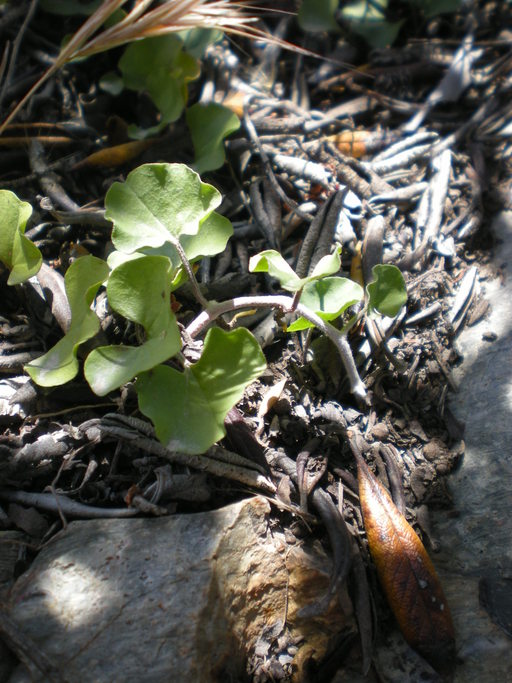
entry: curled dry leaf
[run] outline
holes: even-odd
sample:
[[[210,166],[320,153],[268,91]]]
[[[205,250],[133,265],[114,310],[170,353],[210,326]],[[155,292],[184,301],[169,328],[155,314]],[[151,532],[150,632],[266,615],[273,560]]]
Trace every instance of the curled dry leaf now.
[[[278,382],[272,386],[269,390],[265,392],[258,410],[258,418],[263,418],[280,398],[283,391],[286,383],[286,378]]]
[[[388,493],[369,469],[358,450],[352,442],[353,451],[357,461],[360,500],[371,555],[391,608],[408,643],[428,661],[438,668],[444,668],[448,663],[453,662],[455,640],[452,619],[440,582],[433,565],[422,543],[412,528],[397,509]]]
[[[264,421],[263,419],[280,398],[286,383],[286,379],[283,379],[271,387],[263,396],[258,411],[258,426],[256,430],[256,435],[259,439],[263,431],[264,427]]]

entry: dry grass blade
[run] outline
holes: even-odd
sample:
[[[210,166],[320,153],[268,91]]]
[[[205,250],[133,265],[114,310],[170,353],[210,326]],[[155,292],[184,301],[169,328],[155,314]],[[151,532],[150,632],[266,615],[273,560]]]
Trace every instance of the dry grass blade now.
[[[30,89],[0,126],[0,136],[7,126],[14,118],[37,90],[57,71],[66,63],[72,60],[83,45],[108,19],[112,14],[124,4],[127,0],[105,0],[102,4],[86,21],[83,25],[72,37],[62,49],[55,62]]]
[[[121,21],[104,30],[99,31],[113,13],[124,6],[128,0],[105,0],[85,22],[61,51],[55,62],[21,100],[0,127],[0,134],[23,107],[32,95],[60,68],[66,63],[78,58],[82,58],[120,46],[137,40],[195,28],[214,28],[233,34],[253,39],[261,39],[304,54],[313,55],[313,53],[274,37],[254,25],[258,9],[245,2],[233,2],[229,0],[172,0],[162,3],[151,0],[135,0],[131,9]]]
[[[234,31],[250,37],[255,34],[248,27],[256,18],[252,15],[244,14],[244,5],[224,0],[174,0],[151,7],[155,3],[144,0],[134,7],[123,20],[93,38],[76,52],[75,57],[84,57],[143,38],[195,28],[215,28],[225,31]]]

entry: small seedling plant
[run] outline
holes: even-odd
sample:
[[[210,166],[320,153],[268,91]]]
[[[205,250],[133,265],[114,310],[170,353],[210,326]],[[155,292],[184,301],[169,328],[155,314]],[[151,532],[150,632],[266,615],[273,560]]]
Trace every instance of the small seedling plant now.
[[[195,151],[194,169],[199,173],[217,169],[225,163],[224,139],[240,128],[240,120],[230,109],[214,102],[205,103],[199,102],[187,107],[188,97],[188,84],[200,76],[200,58],[208,44],[217,41],[222,34],[216,30],[196,29],[174,34],[147,38],[130,44],[125,50],[118,64],[118,72],[106,73],[99,83],[102,88],[115,96],[125,89],[148,93],[159,113],[159,123],[147,130],[133,124],[127,128],[129,136],[136,139],[146,138],[162,132],[168,124],[178,120],[186,108],[185,117]]]
[[[264,272],[277,279],[286,294],[239,297],[219,302],[205,300],[194,274],[195,263],[203,257],[222,253],[233,231],[229,220],[214,210],[221,204],[221,195],[212,185],[202,182],[198,174],[183,164],[146,164],[129,173],[125,182],[114,182],[105,198],[106,215],[113,225],[111,239],[115,248],[106,261],[89,254],[72,262],[65,275],[65,287],[72,318],[66,333],[49,351],[24,367],[34,382],[43,387],[53,387],[70,381],[80,372],[79,347],[98,333],[101,323],[93,307],[100,288],[105,288],[110,308],[135,325],[142,342],[133,346],[121,344],[98,346],[87,354],[83,366],[84,377],[97,395],[104,396],[133,381],[141,412],[153,422],[157,437],[169,450],[201,455],[225,435],[224,420],[229,410],[240,400],[246,387],[264,371],[267,362],[258,343],[249,330],[243,327],[226,331],[214,324],[221,316],[233,311],[258,308],[276,309],[295,318],[287,330],[294,333],[314,326],[334,342],[345,368],[353,394],[363,400],[366,390],[358,374],[347,338],[353,318],[340,327],[335,324],[351,306],[363,302],[366,315],[396,316],[406,300],[406,287],[399,269],[388,264],[374,267],[374,279],[365,292],[358,283],[335,275],[340,269],[340,248],[321,259],[310,275],[300,279],[279,252],[269,249],[251,257],[249,268],[254,272]],[[36,274],[43,260],[36,246],[23,234],[32,208],[9,191],[0,191],[0,212],[4,224],[0,234],[0,259],[10,271],[8,285],[20,284]],[[171,306],[171,294],[188,280],[201,310],[187,328],[180,326]],[[185,344],[206,332],[199,359],[192,363],[183,351]]]

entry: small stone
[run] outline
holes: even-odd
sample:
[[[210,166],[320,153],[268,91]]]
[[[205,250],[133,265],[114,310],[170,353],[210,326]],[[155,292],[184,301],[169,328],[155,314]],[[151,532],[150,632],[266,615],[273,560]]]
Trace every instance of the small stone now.
[[[371,435],[375,441],[386,441],[389,436],[389,429],[386,424],[381,422],[374,425],[371,430]]]
[[[448,449],[446,445],[442,440],[437,438],[433,438],[427,443],[425,445],[423,449],[423,454],[426,459],[431,462],[436,460],[448,452]]]

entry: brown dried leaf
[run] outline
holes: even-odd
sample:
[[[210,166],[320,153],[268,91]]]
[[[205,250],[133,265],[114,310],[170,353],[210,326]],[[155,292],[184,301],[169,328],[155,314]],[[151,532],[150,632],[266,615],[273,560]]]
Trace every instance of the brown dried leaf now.
[[[109,147],[96,151],[74,165],[73,170],[84,168],[114,168],[125,164],[137,157],[144,151],[157,142],[157,140],[136,140]]]
[[[433,565],[422,543],[412,528],[398,510],[387,492],[370,470],[359,453],[354,450],[358,468],[359,494],[370,551],[387,598],[404,636],[410,645],[434,666],[446,665],[447,661],[453,661],[455,640],[452,619],[440,582]]]

